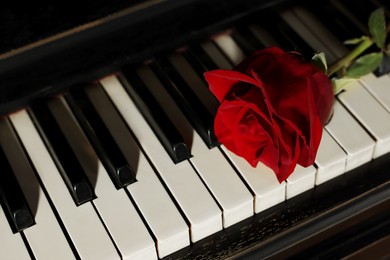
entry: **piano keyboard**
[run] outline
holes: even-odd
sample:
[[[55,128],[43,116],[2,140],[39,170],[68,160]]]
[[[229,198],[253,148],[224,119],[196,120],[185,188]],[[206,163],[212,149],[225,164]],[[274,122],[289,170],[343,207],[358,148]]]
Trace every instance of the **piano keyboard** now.
[[[348,51],[342,44],[342,34],[331,33],[335,21],[326,21],[326,15],[317,15],[317,5],[304,7],[297,6],[271,15],[276,20],[274,25],[262,21],[238,26],[229,33],[218,35],[205,42],[191,44],[181,51],[162,56],[145,64],[127,67],[117,74],[109,76],[89,85],[72,87],[71,92],[38,102],[30,107],[12,114],[0,120],[0,143],[4,154],[3,167],[9,164],[7,173],[14,175],[18,182],[7,187],[1,187],[2,203],[0,210],[0,259],[153,259],[164,258],[182,249],[196,244],[201,240],[307,191],[390,152],[390,75],[368,75],[350,85],[336,99],[332,121],[325,127],[315,164],[306,168],[298,166],[292,175],[283,183],[279,183],[271,170],[260,163],[255,169],[215,141],[212,120],[218,105],[202,78],[203,71],[218,68],[230,69],[241,61],[251,51],[275,44],[290,50],[296,49],[308,55],[317,51],[324,51],[329,61],[334,62]],[[339,2],[333,0],[325,6],[332,6],[331,12],[360,32],[362,27],[353,13],[346,13]],[[21,189],[24,196],[18,196],[18,202],[8,201],[13,195],[7,193]]]

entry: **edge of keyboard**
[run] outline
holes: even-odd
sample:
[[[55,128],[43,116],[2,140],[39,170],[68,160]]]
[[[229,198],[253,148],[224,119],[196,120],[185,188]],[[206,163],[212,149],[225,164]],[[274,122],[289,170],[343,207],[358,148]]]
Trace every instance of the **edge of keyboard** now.
[[[298,255],[307,257],[320,254],[320,253],[338,257],[342,257],[359,249],[371,242],[376,241],[387,234],[383,230],[383,226],[390,227],[390,213],[389,209],[390,195],[390,176],[388,172],[390,165],[390,153],[316,187],[315,188],[260,213],[233,226],[216,233],[169,256],[165,259],[196,259],[204,257],[208,259],[223,259],[230,257],[241,259],[261,259],[265,257],[279,257],[284,258]]]

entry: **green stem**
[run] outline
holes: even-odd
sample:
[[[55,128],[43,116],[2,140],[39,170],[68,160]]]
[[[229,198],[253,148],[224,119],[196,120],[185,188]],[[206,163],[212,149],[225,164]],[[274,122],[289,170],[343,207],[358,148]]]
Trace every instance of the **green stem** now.
[[[337,72],[341,69],[350,65],[353,60],[355,59],[373,44],[374,42],[371,38],[366,36],[360,44],[349,53],[345,56],[339,60],[329,68],[328,72],[328,76],[330,76]]]

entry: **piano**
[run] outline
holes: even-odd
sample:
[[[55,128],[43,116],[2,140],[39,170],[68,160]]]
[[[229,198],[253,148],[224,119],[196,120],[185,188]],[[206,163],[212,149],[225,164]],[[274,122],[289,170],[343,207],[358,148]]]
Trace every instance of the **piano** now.
[[[302,1],[275,0],[213,1],[194,0],[172,1],[118,1],[84,1],[76,6],[64,3],[21,7],[11,4],[0,11],[2,38],[0,42],[0,161],[3,171],[0,177],[0,259],[224,259],[315,258],[324,259],[389,257],[390,209],[390,78],[388,61],[384,61],[378,70],[353,83],[337,96],[332,120],[325,126],[315,165],[306,168],[298,167],[285,182],[279,183],[273,173],[263,165],[252,168],[217,142],[212,130],[213,115],[218,104],[207,89],[202,74],[206,71],[218,68],[230,69],[254,50],[275,45],[289,51],[299,51],[307,58],[322,50],[331,64],[347,53],[350,47],[342,44],[344,40],[367,34],[366,22],[371,11],[383,6],[389,19],[389,3],[384,0],[355,1],[353,5],[344,0]]]

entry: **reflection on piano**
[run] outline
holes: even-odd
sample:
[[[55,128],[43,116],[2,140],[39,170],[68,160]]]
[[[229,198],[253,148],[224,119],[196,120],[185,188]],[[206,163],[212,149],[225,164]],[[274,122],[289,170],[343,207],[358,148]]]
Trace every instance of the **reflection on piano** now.
[[[348,87],[337,97],[332,120],[325,128],[315,165],[307,168],[298,167],[286,181],[280,184],[270,170],[261,164],[255,169],[220,145],[213,134],[213,117],[218,104],[207,88],[202,76],[205,71],[220,68],[230,69],[252,51],[276,44],[287,50],[297,50],[309,59],[314,52],[324,51],[329,62],[334,62],[348,52],[342,41],[367,33],[366,23],[369,13],[381,5],[389,8],[387,1],[375,0],[357,1],[352,7],[340,0],[320,1],[204,1],[117,1],[116,5],[108,7],[105,1],[85,3],[78,13],[67,6],[37,6],[28,12],[14,13],[12,6],[0,12],[9,27],[2,42],[0,58],[1,84],[0,112],[3,116],[0,122],[1,167],[5,170],[0,179],[1,206],[0,211],[0,259],[221,259],[230,257],[239,259],[282,258],[336,258],[360,256],[388,256],[390,199],[389,175],[390,159],[390,78],[385,66]],[[61,9],[74,13],[75,17],[60,16],[49,25]],[[42,12],[41,21],[33,19]],[[31,22],[25,25],[19,17]]]

